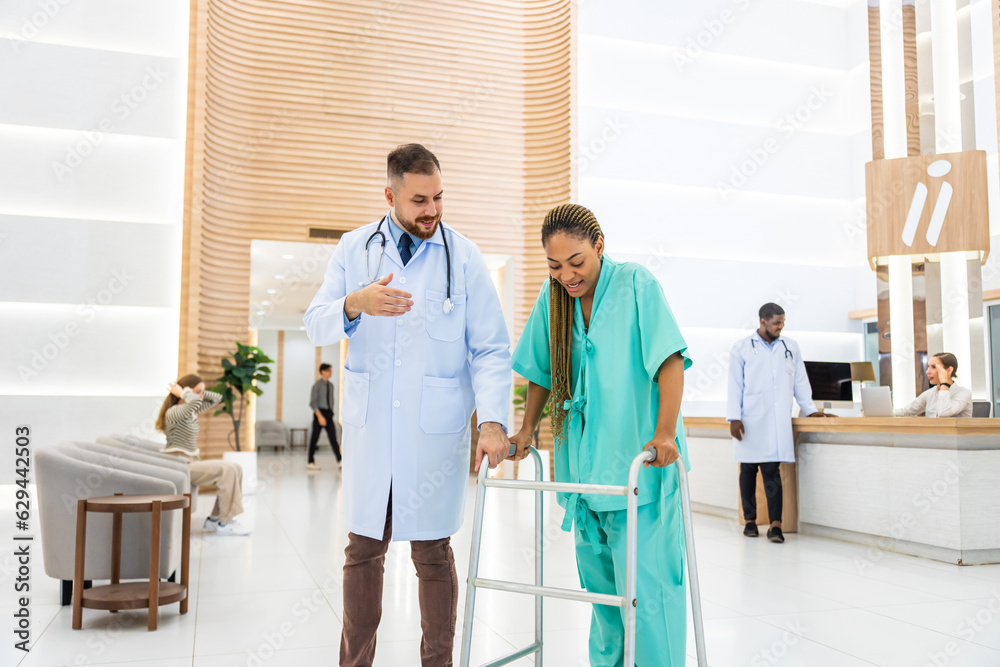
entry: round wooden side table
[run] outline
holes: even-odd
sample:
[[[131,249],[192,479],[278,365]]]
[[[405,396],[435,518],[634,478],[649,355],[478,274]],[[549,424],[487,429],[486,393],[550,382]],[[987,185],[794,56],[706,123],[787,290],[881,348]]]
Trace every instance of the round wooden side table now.
[[[157,630],[158,606],[180,602],[180,614],[187,614],[190,555],[191,495],[116,495],[78,500],[76,549],[74,581],[72,629],[82,628],[82,611],[84,607],[112,611],[148,608],[148,631]],[[152,514],[150,544],[149,582],[120,583],[122,528],[122,514],[148,511]],[[86,520],[88,512],[113,513],[111,581],[110,585],[96,586],[85,590],[83,585],[85,568],[86,540]],[[181,569],[181,583],[161,582],[159,578],[161,525],[162,511],[183,509]]]

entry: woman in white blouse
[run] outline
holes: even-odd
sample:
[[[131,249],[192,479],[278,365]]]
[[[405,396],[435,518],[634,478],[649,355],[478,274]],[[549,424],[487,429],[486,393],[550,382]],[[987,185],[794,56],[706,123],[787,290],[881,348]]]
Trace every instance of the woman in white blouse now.
[[[949,353],[940,353],[931,357],[928,364],[927,376],[932,387],[921,394],[906,407],[895,412],[896,416],[957,417],[972,417],[973,409],[971,390],[954,384],[957,373],[958,362],[955,356]]]

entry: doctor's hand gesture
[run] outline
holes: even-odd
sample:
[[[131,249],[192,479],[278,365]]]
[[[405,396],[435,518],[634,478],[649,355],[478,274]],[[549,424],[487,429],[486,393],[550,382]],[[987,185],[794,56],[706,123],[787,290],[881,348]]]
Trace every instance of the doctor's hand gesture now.
[[[484,454],[489,456],[489,468],[494,468],[507,458],[510,448],[510,441],[499,423],[492,422],[484,422],[481,427],[475,458],[475,471],[479,473]]]
[[[742,441],[745,430],[743,423],[739,420],[731,420],[730,423],[730,428],[731,436],[738,441]]]
[[[411,299],[413,294],[397,289],[388,287],[393,277],[392,272],[380,280],[349,294],[345,300],[344,311],[349,320],[354,320],[362,313],[372,316],[400,316],[410,311],[414,303]]]

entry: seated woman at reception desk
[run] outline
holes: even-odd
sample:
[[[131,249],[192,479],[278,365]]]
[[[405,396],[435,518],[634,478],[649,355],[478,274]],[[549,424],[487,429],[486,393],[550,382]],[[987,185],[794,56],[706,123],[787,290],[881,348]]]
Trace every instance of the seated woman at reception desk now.
[[[896,416],[957,417],[973,417],[973,406],[971,390],[954,384],[957,374],[958,361],[953,354],[942,352],[931,357],[928,364],[927,375],[931,388],[921,394],[906,407],[895,411]]]

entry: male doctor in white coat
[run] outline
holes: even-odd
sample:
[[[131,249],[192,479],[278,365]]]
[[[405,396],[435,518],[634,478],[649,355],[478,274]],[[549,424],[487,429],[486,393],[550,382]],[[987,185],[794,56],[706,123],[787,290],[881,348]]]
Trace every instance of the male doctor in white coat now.
[[[785,323],[785,311],[775,303],[766,303],[759,309],[760,327],[752,336],[734,343],[730,353],[727,417],[734,442],[734,460],[740,463],[739,483],[745,524],[744,535],[757,538],[756,511],[756,482],[758,466],[763,480],[770,522],[767,538],[779,544],[785,540],[780,525],[783,507],[780,462],[794,462],[794,446],[792,428],[792,398],[799,404],[802,414],[811,417],[835,416],[818,412],[811,397],[812,392],[799,347],[793,340],[780,337]]]
[[[344,620],[340,654],[341,666],[364,667],[372,666],[381,611],[384,559],[390,540],[409,541],[419,584],[422,636],[420,652],[423,667],[452,666],[459,585],[449,538],[461,527],[468,481],[471,414],[476,410],[480,432],[475,468],[485,453],[492,468],[508,456],[509,440],[506,434],[512,377],[510,343],[500,303],[485,262],[475,244],[442,223],[441,171],[437,158],[423,146],[407,143],[388,154],[386,200],[391,209],[383,219],[345,234],[333,253],[322,286],[303,317],[312,344],[323,347],[349,338],[343,390],[343,479],[344,519],[349,532],[344,571]]]

